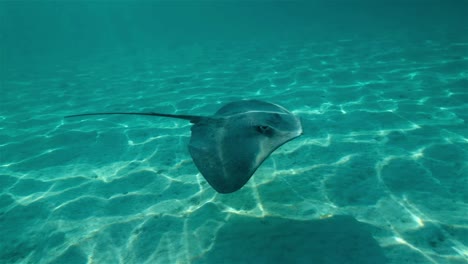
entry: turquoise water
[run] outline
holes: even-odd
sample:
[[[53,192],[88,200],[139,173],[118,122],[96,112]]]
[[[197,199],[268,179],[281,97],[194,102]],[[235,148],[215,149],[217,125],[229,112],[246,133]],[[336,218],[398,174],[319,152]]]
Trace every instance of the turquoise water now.
[[[468,1],[339,1],[299,2],[247,1],[210,2],[42,1],[0,1],[0,263],[403,263],[468,263]],[[90,118],[64,119],[66,115],[88,112],[117,111],[136,111],[210,115],[226,103],[242,99],[256,99],[278,103],[302,118],[304,135],[284,145],[271,155],[242,189],[232,194],[217,194],[206,182],[194,165],[187,150],[191,124],[183,120],[136,116],[102,116]]]

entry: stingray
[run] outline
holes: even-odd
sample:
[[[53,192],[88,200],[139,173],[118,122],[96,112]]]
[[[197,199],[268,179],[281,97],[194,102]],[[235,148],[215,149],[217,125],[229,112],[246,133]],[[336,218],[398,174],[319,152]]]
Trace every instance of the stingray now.
[[[223,106],[213,116],[185,115],[158,113],[150,112],[146,113],[134,112],[113,112],[89,113],[66,116],[67,118],[100,115],[139,115],[175,118],[187,120],[193,123],[191,136],[188,148],[193,161],[208,183],[219,193],[233,193],[244,186],[267,157],[279,147],[302,134],[302,126],[299,118],[283,107],[272,103],[256,100],[244,100],[229,103]]]

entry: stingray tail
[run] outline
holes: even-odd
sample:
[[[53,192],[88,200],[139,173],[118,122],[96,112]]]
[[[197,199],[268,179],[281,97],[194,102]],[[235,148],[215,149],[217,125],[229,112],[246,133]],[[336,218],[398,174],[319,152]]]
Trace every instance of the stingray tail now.
[[[108,115],[139,115],[152,116],[156,116],[174,118],[182,119],[190,121],[191,123],[195,123],[199,121],[205,117],[200,116],[186,115],[167,114],[159,113],[148,112],[150,113],[132,112],[104,112],[102,113],[90,113],[71,115],[65,116],[65,118],[79,117],[84,116]]]

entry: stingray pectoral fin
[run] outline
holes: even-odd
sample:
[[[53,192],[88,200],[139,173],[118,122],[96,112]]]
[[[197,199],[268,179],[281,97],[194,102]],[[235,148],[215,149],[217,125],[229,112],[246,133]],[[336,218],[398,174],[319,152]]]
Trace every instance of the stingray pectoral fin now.
[[[244,186],[252,176],[257,169],[270,153],[266,153],[262,151],[262,140],[255,131],[236,127],[239,123],[228,120],[228,123],[213,123],[207,122],[203,124],[195,124],[192,128],[192,137],[189,146],[189,151],[196,166],[207,181],[217,192],[224,193],[230,193],[236,191]]]
[[[253,148],[257,149],[253,145],[248,147],[248,148],[252,150],[240,151],[240,145],[222,145],[211,147],[203,147],[190,144],[189,151],[196,166],[207,181],[218,193],[229,193],[237,191],[245,185],[252,176],[260,164],[256,164],[255,152]]]

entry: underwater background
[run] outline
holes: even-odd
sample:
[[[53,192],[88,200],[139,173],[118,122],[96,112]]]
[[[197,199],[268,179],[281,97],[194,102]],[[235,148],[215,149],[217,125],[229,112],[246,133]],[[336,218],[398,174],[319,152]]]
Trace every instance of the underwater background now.
[[[92,1],[0,1],[0,263],[404,263],[468,263],[468,0],[368,1],[364,0],[298,1]],[[187,150],[191,124],[184,120],[138,116],[107,116],[67,119],[63,116],[88,112],[124,111],[211,115],[224,104],[241,99],[258,99],[279,104],[301,117],[304,134],[275,151],[241,190],[231,194],[219,194],[209,186],[194,165]]]

